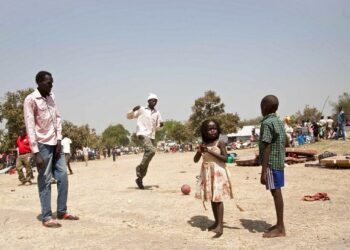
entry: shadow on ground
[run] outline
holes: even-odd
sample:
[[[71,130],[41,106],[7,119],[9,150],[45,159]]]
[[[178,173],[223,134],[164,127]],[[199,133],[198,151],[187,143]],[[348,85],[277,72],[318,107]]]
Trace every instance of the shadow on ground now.
[[[199,228],[203,231],[206,231],[208,227],[212,225],[214,222],[215,221],[211,220],[206,216],[196,215],[198,216],[194,216],[188,221],[186,222],[189,224],[193,227],[195,227]],[[241,228],[228,226],[225,225],[226,223],[224,221],[224,228],[233,229],[239,229]]]
[[[271,224],[264,222],[266,221],[259,220],[241,219],[240,218],[241,225],[250,232],[253,233],[259,233],[263,232],[268,228],[272,226]]]
[[[40,214],[38,215],[36,216],[38,217],[36,217],[38,221],[42,222],[42,215]],[[52,213],[52,217],[53,219],[57,219],[57,212],[53,212],[55,213]]]
[[[144,190],[149,190],[158,189],[159,187],[159,185],[145,185],[144,188]],[[128,187],[128,189],[137,190],[138,190],[140,189],[136,186],[134,187]]]
[[[203,216],[199,215],[198,216],[194,216],[188,221],[186,222],[189,224],[193,227],[195,227],[199,228],[203,231],[206,231],[208,227],[214,223],[214,221],[210,220],[209,219],[207,216]]]

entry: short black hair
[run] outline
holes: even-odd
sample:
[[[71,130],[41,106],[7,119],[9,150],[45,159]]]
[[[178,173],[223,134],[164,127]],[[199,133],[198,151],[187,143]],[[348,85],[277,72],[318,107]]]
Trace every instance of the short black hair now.
[[[45,71],[41,71],[39,72],[38,72],[35,78],[37,84],[38,83],[39,83],[43,81],[45,76],[48,75],[52,78],[52,74],[49,72]]]
[[[269,113],[275,113],[277,110],[279,105],[279,101],[277,97],[274,95],[266,95],[261,101],[261,107],[264,106],[266,106]]]
[[[208,126],[210,122],[212,122],[216,124],[217,129],[218,133],[217,138],[215,138],[216,141],[219,137],[221,133],[221,130],[219,122],[213,119],[208,119],[204,121],[201,126],[200,129],[202,140],[203,142],[207,143],[211,142],[208,137]]]

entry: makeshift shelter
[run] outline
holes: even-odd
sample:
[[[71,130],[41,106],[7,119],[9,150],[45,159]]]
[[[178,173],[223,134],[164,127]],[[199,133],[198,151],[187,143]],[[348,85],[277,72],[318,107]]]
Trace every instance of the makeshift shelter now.
[[[251,139],[253,130],[255,129],[254,133],[256,137],[260,133],[260,129],[253,125],[248,125],[243,127],[236,132],[238,133],[233,133],[227,134],[227,138],[228,137],[230,142],[233,142],[238,140],[243,142]]]

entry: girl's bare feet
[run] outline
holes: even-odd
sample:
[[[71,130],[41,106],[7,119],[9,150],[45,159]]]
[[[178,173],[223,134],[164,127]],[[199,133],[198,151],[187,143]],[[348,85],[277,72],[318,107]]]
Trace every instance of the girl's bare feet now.
[[[286,235],[285,230],[283,227],[282,229],[275,227],[277,228],[275,228],[270,231],[263,234],[263,237],[266,238],[282,237],[285,237]]]

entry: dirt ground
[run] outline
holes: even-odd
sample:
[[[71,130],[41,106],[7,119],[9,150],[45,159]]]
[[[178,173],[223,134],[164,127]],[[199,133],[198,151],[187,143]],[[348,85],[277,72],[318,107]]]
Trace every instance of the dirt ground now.
[[[69,189],[68,208],[71,213],[81,216],[79,221],[62,221],[62,227],[58,229],[44,228],[40,222],[40,207],[37,186],[18,186],[17,175],[0,175],[0,249],[208,249],[212,248],[223,249],[350,249],[350,170],[307,168],[302,164],[289,166],[285,171],[286,186],[283,190],[285,205],[285,219],[287,234],[286,238],[262,239],[262,232],[269,226],[275,223],[275,213],[272,197],[259,182],[260,167],[239,167],[234,164],[228,164],[234,187],[235,199],[226,202],[224,219],[225,223],[224,234],[220,239],[212,239],[213,234],[205,229],[213,220],[210,204],[206,204],[208,211],[204,209],[202,203],[193,197],[194,190],[187,196],[181,194],[180,189],[183,184],[188,184],[194,189],[200,165],[192,162],[193,153],[158,153],[150,164],[148,174],[144,181],[147,190],[137,190],[135,182],[135,167],[139,162],[142,155],[128,155],[119,157],[115,163],[110,159],[90,161],[88,168],[82,163],[72,163],[74,174],[69,176]],[[303,195],[327,192],[331,201],[302,202]],[[338,151],[350,151],[349,142],[331,142],[336,143]],[[52,209],[56,212],[56,186],[52,184]],[[252,154],[252,150],[235,151],[240,155]],[[320,143],[318,147],[323,150],[333,145]],[[243,212],[239,211],[236,204],[243,208]]]

